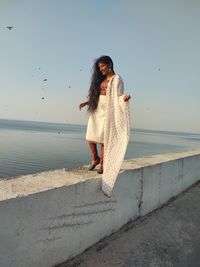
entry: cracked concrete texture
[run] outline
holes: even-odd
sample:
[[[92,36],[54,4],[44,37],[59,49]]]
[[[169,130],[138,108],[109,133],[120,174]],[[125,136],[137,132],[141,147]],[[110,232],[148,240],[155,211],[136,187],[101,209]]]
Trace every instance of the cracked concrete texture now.
[[[102,240],[95,245],[88,249],[80,255],[64,263],[56,266],[59,267],[131,267],[200,267],[200,213],[199,209],[200,205],[200,181],[187,190],[171,200],[160,208],[147,215],[127,224],[118,232]]]
[[[16,177],[7,179],[0,180],[0,201],[13,198],[25,196],[36,193],[64,186],[68,186],[74,184],[90,179],[94,178],[100,179],[102,176],[93,171],[92,172],[88,171],[88,166],[84,166],[78,168],[53,170],[44,172],[21,176]],[[151,165],[155,165],[163,162],[186,157],[194,156],[200,154],[200,149],[195,149],[185,152],[169,153],[151,156],[129,160],[124,161],[121,168],[121,173],[125,170],[131,170],[140,168]]]

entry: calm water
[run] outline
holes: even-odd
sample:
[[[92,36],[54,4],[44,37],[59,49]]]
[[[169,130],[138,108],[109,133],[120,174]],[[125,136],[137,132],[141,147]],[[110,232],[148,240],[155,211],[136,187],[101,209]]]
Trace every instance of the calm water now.
[[[88,146],[85,140],[86,126],[66,124],[62,124],[35,122],[4,120],[0,120],[0,178],[12,177],[21,175],[62,168],[75,167],[87,164],[90,162],[90,156]],[[163,153],[182,151],[200,147],[200,134],[153,131],[135,129],[131,132],[131,136],[129,144],[125,157],[127,159]]]

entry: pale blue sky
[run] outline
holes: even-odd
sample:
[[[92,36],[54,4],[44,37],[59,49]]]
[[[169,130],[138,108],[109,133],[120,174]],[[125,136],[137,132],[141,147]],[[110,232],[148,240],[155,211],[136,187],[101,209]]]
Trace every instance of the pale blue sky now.
[[[145,0],[35,0],[0,0],[0,118],[83,124],[87,124],[87,112],[78,110],[79,103],[86,100],[91,74],[91,69],[95,58],[105,54],[111,56],[114,62],[115,71],[122,76],[125,84],[125,92],[132,94],[131,105],[131,119],[133,128],[194,132],[200,133],[200,54],[199,50],[200,44],[200,1],[190,0]],[[14,26],[12,30],[8,30],[6,26]],[[43,82],[46,77],[47,81]]]

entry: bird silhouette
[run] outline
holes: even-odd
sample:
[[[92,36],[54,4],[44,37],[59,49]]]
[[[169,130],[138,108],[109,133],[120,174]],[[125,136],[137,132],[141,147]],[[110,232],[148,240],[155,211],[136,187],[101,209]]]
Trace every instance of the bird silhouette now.
[[[45,81],[47,81],[47,79],[42,80]]]
[[[71,86],[68,87],[71,88]]]
[[[44,97],[41,98],[44,99]]]
[[[10,30],[14,27],[12,26],[7,26],[6,28]]]

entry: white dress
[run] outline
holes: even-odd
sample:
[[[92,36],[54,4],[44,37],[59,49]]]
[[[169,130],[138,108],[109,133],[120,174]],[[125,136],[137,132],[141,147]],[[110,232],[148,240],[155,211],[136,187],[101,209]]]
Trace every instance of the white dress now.
[[[104,144],[104,129],[105,125],[106,107],[106,99],[107,99],[106,95],[100,95],[99,98],[97,109],[96,108],[95,112],[90,113],[90,115],[88,121],[86,135],[86,140],[91,142]],[[124,85],[122,79],[119,75],[113,75],[120,77],[121,83],[118,89],[118,95],[122,95],[124,92]],[[107,86],[107,88],[109,88],[110,82],[109,82]]]
[[[98,143],[104,143],[104,169],[102,179],[102,190],[107,196],[111,196],[114,185],[122,163],[124,158],[130,135],[130,118],[129,103],[124,101],[123,97],[124,87],[123,82],[120,76],[116,74],[109,82],[107,86],[106,96],[100,94],[97,110],[93,113],[91,113],[88,122],[86,137],[87,141],[92,141]]]

